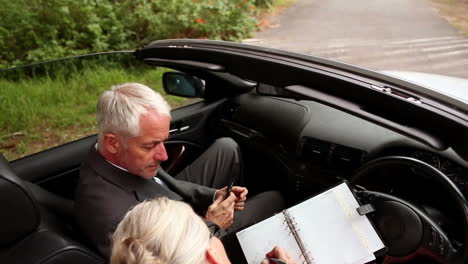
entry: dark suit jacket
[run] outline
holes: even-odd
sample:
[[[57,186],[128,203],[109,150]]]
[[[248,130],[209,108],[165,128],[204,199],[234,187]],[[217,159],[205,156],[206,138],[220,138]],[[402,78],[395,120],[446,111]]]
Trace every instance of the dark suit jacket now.
[[[213,197],[216,190],[211,188],[183,181],[176,180],[162,170],[158,171],[158,176],[168,185],[169,189],[155,182],[151,179],[148,180],[120,169],[107,162],[98,152],[93,144],[86,159],[83,163],[80,170],[80,177],[75,197],[75,218],[80,229],[101,254],[106,257],[110,256],[110,239],[118,224],[130,208],[142,201],[164,196],[174,200],[182,200],[192,205],[195,211],[201,214],[213,203]]]

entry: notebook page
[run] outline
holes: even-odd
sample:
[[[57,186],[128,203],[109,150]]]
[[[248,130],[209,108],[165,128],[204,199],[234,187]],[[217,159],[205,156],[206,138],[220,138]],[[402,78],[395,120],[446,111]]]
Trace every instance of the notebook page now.
[[[238,232],[236,235],[246,258],[247,262],[250,264],[259,264],[264,259],[266,254],[277,245],[278,245],[285,249],[289,254],[289,255],[295,259],[296,263],[303,263],[300,257],[301,253],[299,247],[298,247],[294,238],[291,234],[285,221],[284,220],[283,214],[280,213]]]
[[[288,209],[289,214],[293,217],[305,246],[316,264],[363,263],[376,259],[372,252],[383,247],[383,245],[367,218],[359,215],[356,210],[358,204],[345,182],[300,204]]]
[[[362,216],[358,213],[356,209],[360,206],[357,201],[347,184],[343,183],[335,188],[335,193],[343,202],[349,211],[349,215],[355,224],[358,232],[362,235],[364,242],[369,249],[373,252],[375,252],[385,247],[385,246],[367,217]]]

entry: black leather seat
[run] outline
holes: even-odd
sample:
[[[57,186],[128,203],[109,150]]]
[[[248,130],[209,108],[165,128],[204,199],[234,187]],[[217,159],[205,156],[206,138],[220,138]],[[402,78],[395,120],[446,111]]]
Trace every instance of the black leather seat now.
[[[39,202],[34,195],[40,195],[40,187],[36,186],[36,190],[32,190],[32,186],[17,177],[11,169],[7,160],[0,153],[0,210],[1,214],[0,221],[0,262],[12,264],[19,263],[23,264],[36,263],[46,264],[65,263],[73,264],[76,263],[84,264],[105,263],[103,259],[76,239],[77,238],[70,229],[71,223],[64,220],[63,216],[50,208],[59,200],[49,198],[49,203],[44,205]]]

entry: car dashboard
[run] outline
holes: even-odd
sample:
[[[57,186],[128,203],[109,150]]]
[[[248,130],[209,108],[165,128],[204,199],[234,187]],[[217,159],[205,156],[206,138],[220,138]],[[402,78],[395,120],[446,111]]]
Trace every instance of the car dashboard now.
[[[315,191],[314,185],[322,187],[330,186],[340,180],[350,180],[357,169],[367,162],[385,156],[400,156],[411,157],[426,162],[446,174],[468,198],[468,163],[460,158],[455,152],[450,149],[439,151],[430,148],[410,138],[328,106],[312,101],[302,101],[273,97],[260,96],[253,93],[247,93],[234,98],[221,105],[218,114],[218,119],[223,127],[231,133],[230,135],[249,146],[256,145],[257,152],[263,149],[263,153],[274,153],[274,159],[285,167],[282,169],[288,173],[289,191],[294,193],[300,197],[309,195]]]
[[[250,92],[231,99],[220,105],[216,117],[218,130],[221,134],[230,136],[240,143],[246,151],[245,157],[255,177],[261,177],[254,185],[258,186],[265,182],[273,182],[278,184],[267,187],[281,189],[286,194],[291,205],[322,191],[344,180],[353,181],[353,177],[364,164],[383,157],[400,156],[412,158],[425,162],[444,173],[460,190],[468,198],[468,163],[450,149],[439,151],[430,148],[410,138],[341,111],[313,101],[299,101],[281,98],[260,96]],[[464,241],[456,227],[461,225],[460,219],[446,192],[432,179],[414,167],[395,167],[385,168],[372,175],[372,181],[367,185],[369,190],[379,191],[400,197],[417,205],[429,215],[456,241]]]

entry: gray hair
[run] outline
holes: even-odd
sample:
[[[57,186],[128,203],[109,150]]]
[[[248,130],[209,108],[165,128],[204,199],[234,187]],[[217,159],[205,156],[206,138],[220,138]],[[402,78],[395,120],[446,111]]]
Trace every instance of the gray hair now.
[[[170,200],[165,197],[153,200],[145,201],[137,205],[127,213],[118,226],[113,236],[112,249],[110,264],[117,264],[201,264],[205,263],[206,255],[209,246],[210,234],[208,228],[199,216],[195,214],[192,208],[187,204],[183,202]]]
[[[103,143],[104,135],[109,132],[124,136],[138,136],[140,132],[140,117],[148,112],[150,108],[162,115],[170,116],[170,106],[161,95],[145,85],[137,83],[126,83],[112,86],[110,90],[105,91],[100,97],[97,106],[98,138],[98,145],[102,147]]]

